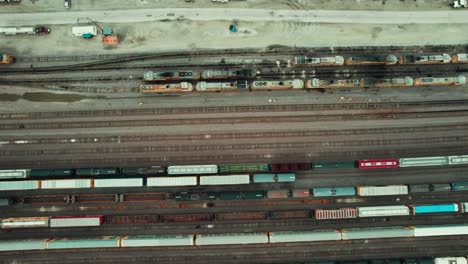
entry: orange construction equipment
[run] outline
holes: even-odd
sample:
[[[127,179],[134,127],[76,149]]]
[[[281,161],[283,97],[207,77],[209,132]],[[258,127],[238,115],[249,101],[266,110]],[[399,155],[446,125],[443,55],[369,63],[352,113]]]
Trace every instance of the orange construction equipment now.
[[[105,45],[118,45],[119,43],[119,37],[117,36],[102,36],[102,44]]]

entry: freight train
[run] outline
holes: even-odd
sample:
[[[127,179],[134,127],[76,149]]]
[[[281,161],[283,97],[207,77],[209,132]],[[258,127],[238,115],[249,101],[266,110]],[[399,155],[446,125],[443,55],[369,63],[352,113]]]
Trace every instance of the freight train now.
[[[84,238],[56,238],[17,240],[6,240],[0,241],[0,251],[71,249],[84,248],[115,248],[138,247],[177,247],[181,246],[185,247],[196,246],[225,245],[266,244],[303,242],[339,241],[373,239],[402,238],[412,238],[438,236],[456,236],[468,234],[468,225],[443,225],[433,226],[404,226],[361,228],[344,228],[333,230],[320,230],[282,231],[255,233],[232,233],[210,234],[151,235],[129,236],[115,236]]]
[[[157,81],[187,80],[201,80],[199,79],[208,80],[226,79],[233,78],[231,79],[242,78],[250,78],[254,77],[256,73],[250,69],[242,69],[238,70],[228,70],[224,71],[216,70],[218,71],[209,70],[201,72],[193,71],[186,71],[164,72],[155,72],[149,71],[144,74],[143,79],[148,82]]]

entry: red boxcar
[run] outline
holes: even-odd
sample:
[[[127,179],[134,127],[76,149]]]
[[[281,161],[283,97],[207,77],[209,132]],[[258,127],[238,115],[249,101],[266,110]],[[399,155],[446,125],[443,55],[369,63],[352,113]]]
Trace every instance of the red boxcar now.
[[[310,190],[308,189],[296,189],[292,190],[292,197],[297,198],[308,198],[310,195]]]
[[[369,169],[388,168],[398,168],[400,162],[396,159],[390,158],[388,159],[374,159],[358,160],[358,168],[361,169]]]
[[[154,224],[158,222],[158,216],[156,215],[112,215],[108,216],[105,216],[105,223],[108,224]]]
[[[201,213],[197,214],[182,214],[162,215],[160,216],[161,222],[200,222],[211,221],[212,219],[211,214],[207,213]]]
[[[309,163],[282,163],[280,164],[272,164],[271,167],[271,171],[274,172],[294,172],[299,171],[310,170],[311,168],[311,164]]]
[[[310,216],[310,211],[306,210],[296,210],[292,211],[271,211],[270,214],[270,219],[285,219],[304,218],[309,218]]]
[[[330,219],[342,219],[357,218],[358,214],[357,209],[353,208],[343,208],[341,209],[327,210],[319,209],[315,209],[314,212],[315,218],[319,220]]]
[[[216,220],[219,221],[241,220],[260,220],[267,219],[267,212],[234,212],[232,213],[216,213],[215,216]]]

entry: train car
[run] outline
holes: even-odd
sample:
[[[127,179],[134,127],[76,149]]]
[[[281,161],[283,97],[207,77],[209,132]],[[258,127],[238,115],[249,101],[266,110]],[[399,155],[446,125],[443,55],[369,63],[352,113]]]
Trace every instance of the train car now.
[[[124,225],[145,224],[154,224],[158,223],[159,217],[158,219],[158,215],[107,215],[109,216],[105,216],[104,221],[105,219],[105,224],[116,225],[120,225],[120,224]]]
[[[144,94],[153,93],[172,93],[189,92],[193,91],[193,86],[191,83],[185,82],[181,82],[179,83],[165,84],[143,85],[140,86],[140,93]]]
[[[175,214],[161,215],[160,218],[161,222],[166,223],[187,222],[205,222],[212,221],[212,217],[210,213],[195,213],[193,214]]]
[[[165,174],[166,171],[165,171],[164,167],[160,166],[152,166],[150,167],[125,167],[120,169],[122,175],[135,176],[144,176],[148,175],[148,176]]]
[[[322,170],[333,169],[351,169],[355,168],[355,161],[331,161],[327,162],[316,162],[312,163],[313,170],[314,169]]]
[[[214,245],[220,245],[241,244],[264,244],[269,242],[269,238],[267,234],[263,233],[231,233],[229,234],[197,234],[195,239],[195,243],[197,246]]]
[[[253,174],[253,182],[256,183],[272,183],[276,182],[276,178],[275,180],[276,175],[274,174]]]
[[[464,224],[461,225],[450,225],[428,226],[416,226],[412,227],[414,233],[414,237],[439,236],[449,236],[454,235],[459,236],[464,235],[468,235],[468,225]]]
[[[196,186],[197,184],[197,177],[195,176],[189,176],[187,177],[148,177],[147,180],[147,186],[150,187],[158,187],[177,186]]]
[[[13,203],[11,199],[7,198],[0,198],[0,206],[8,206],[12,204]]]
[[[328,210],[322,209],[315,209],[314,211],[314,215],[317,220],[341,219],[347,219],[356,218],[358,217],[358,213],[357,209],[353,208],[342,208],[340,209],[326,209]]]
[[[431,213],[443,213],[454,212],[458,212],[459,208],[457,204],[435,204],[431,205],[410,205],[409,207],[411,208],[412,212],[414,215]]]
[[[267,193],[267,198],[272,199],[282,199],[290,197],[291,194],[289,190],[269,190]]]
[[[272,219],[292,219],[305,218],[309,218],[310,216],[310,211],[308,210],[293,210],[291,211],[270,211],[269,214],[269,218]]]
[[[311,169],[311,164],[309,163],[281,163],[277,164],[271,164],[271,171],[274,172],[290,172],[303,171],[307,171]]]
[[[295,182],[296,177],[295,173],[277,173],[276,176],[276,181],[280,183],[281,182]]]
[[[120,241],[121,237],[111,236],[105,236],[107,237],[91,238],[56,238],[46,241],[46,249],[66,249],[87,248],[118,248],[120,245]]]
[[[414,81],[414,86],[457,86],[464,85],[466,82],[466,77],[462,75],[454,77],[426,77],[416,78]]]
[[[3,179],[22,179],[27,178],[29,174],[29,170],[21,169],[17,169],[19,170],[0,170],[0,180]]]
[[[248,84],[245,80],[245,82],[240,81],[236,81],[234,82],[198,82],[196,85],[195,90],[201,92],[220,92],[227,91],[244,90],[248,90]]]
[[[76,169],[76,176],[112,176],[119,175],[120,173],[120,171],[116,168],[80,168]]]
[[[443,53],[445,54],[429,55],[424,55],[420,56],[414,55],[409,55],[401,56],[399,59],[399,63],[402,64],[447,64],[451,63],[452,57],[448,54]]]
[[[250,78],[254,76],[255,76],[255,72],[253,70],[249,69],[242,69],[240,70],[217,71],[214,71],[210,70],[204,71],[200,74],[202,79],[211,80],[219,79],[238,78]]]
[[[362,228],[342,229],[342,239],[345,240],[363,239],[386,238],[409,237],[413,237],[413,230],[409,228],[405,227],[382,227],[378,228]]]
[[[464,213],[468,213],[468,202],[463,202],[459,205],[461,205],[462,211]]]
[[[466,264],[468,263],[466,258],[464,257],[439,257],[434,259],[434,264]]]
[[[138,236],[128,236],[121,239],[121,247],[151,247],[160,246],[164,247],[171,246],[194,246],[194,235],[142,235]]]
[[[399,61],[397,56],[393,55],[390,55],[386,56],[375,56],[359,57],[355,57],[353,56],[346,59],[346,65],[394,65],[398,63]]]
[[[54,228],[57,227],[73,227],[94,226],[99,226],[103,224],[104,220],[104,216],[102,215],[97,215],[95,216],[54,216],[50,218],[50,227]]]
[[[391,216],[406,216],[410,215],[410,210],[407,206],[401,205],[396,205],[394,206],[383,206],[361,207],[357,207],[358,215],[360,217],[370,217]]]
[[[25,190],[30,190],[39,189],[40,185],[39,181],[37,180],[27,180],[23,181],[0,181],[0,191],[6,191]]]
[[[144,77],[143,75],[145,81],[170,81],[177,80],[175,81],[182,80],[196,80],[200,79],[200,75],[198,72],[192,71],[187,71],[165,72],[154,72],[151,71],[144,73]]]
[[[448,159],[449,165],[455,165],[464,164],[468,164],[468,155],[462,155],[458,156],[448,156]]]
[[[75,175],[75,171],[72,169],[31,169],[29,173],[30,177],[35,177],[39,178],[48,177],[68,177],[73,176]]]
[[[313,188],[313,196],[315,197],[319,197],[338,196],[354,196],[356,193],[355,187],[334,187],[332,188]]]
[[[5,229],[22,228],[30,228],[45,227],[49,227],[49,217],[13,217],[15,218],[10,218],[2,219],[1,222],[1,228]]]
[[[457,54],[452,56],[452,62],[455,63],[468,63],[468,55],[467,53],[463,53],[461,54]]]
[[[0,241],[0,251],[15,251],[34,250],[46,250],[45,246],[48,239],[23,239],[21,240],[12,240]]]
[[[406,78],[399,78],[379,79],[366,79],[362,82],[364,82],[363,86],[366,87],[388,88],[409,87],[413,86],[414,81],[413,78],[409,77],[404,77]]]
[[[271,167],[267,164],[263,163],[242,163],[240,164],[227,164],[219,165],[219,172],[222,173],[238,173],[257,172],[269,172]]]
[[[334,88],[359,88],[364,85],[363,84],[363,79],[348,79],[330,80],[326,80],[315,78],[312,79],[307,81],[305,87],[307,89],[320,89],[325,88],[323,89]]]
[[[228,212],[224,213],[215,213],[215,217],[216,221],[227,221],[246,220],[264,220],[268,218],[268,213],[266,212]]]
[[[399,162],[397,159],[391,158],[387,158],[389,159],[370,159],[358,160],[358,168],[361,169],[371,169],[390,168],[398,168],[399,166]]]
[[[41,183],[41,189],[68,189],[87,188],[92,188],[93,180],[94,179],[61,179],[59,180],[42,180]]]
[[[107,188],[126,187],[143,187],[144,185],[143,186],[144,179],[142,178],[113,178],[109,179],[94,179],[94,188]]]
[[[192,175],[205,174],[216,174],[218,171],[218,166],[216,165],[180,165],[176,166],[168,166],[167,171],[168,175],[189,175],[194,174]]]
[[[341,240],[341,233],[336,230],[316,230],[314,231],[282,231],[270,232],[269,235],[270,239],[270,243],[279,243],[300,242],[326,241],[334,241]]]
[[[241,200],[242,198],[242,192],[238,191],[226,191],[224,192],[220,192],[218,195],[219,199],[222,200]]]
[[[451,191],[451,185],[449,184],[416,184],[414,185],[409,185],[409,192],[412,193],[431,192],[447,192]]]
[[[467,191],[468,189],[468,182],[453,182],[455,183],[451,183],[452,189],[452,191]]]
[[[308,198],[310,195],[310,190],[308,189],[293,189],[291,192],[292,197],[297,198]]]
[[[344,57],[340,56],[326,57],[309,57],[301,55],[297,55],[292,61],[292,64],[296,66],[340,66],[344,65]]]
[[[0,52],[0,64],[10,64],[14,62],[14,57],[10,56],[12,55],[4,54],[5,53],[1,54]]]
[[[295,79],[291,80],[283,80],[279,81],[269,80],[259,80],[253,81],[251,87],[253,91],[268,90],[280,90],[299,89],[303,89],[304,87],[304,83],[302,80],[298,79]]]
[[[399,167],[407,167],[426,166],[439,166],[448,165],[449,163],[448,157],[444,156],[439,156],[441,157],[428,157],[408,158],[400,158],[399,161]]]
[[[243,175],[220,175],[204,176],[200,176],[200,185],[230,185],[249,184],[250,182],[250,176],[247,174]]]
[[[396,195],[407,195],[408,193],[408,186],[406,185],[388,185],[386,186],[357,186],[356,189],[357,194],[361,196],[377,196]]]
[[[257,199],[261,199],[265,198],[266,194],[264,191],[246,191],[242,192],[242,197],[243,199],[252,200]]]

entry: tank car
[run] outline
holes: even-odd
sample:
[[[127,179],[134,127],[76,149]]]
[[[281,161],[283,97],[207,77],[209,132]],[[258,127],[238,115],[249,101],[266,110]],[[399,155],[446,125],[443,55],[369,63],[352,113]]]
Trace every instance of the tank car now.
[[[323,80],[315,78],[306,82],[306,89],[330,88],[358,88],[362,86],[363,80],[359,79],[353,79],[331,80]]]
[[[198,82],[195,87],[196,91],[205,92],[220,92],[224,91],[241,90],[246,90],[248,89],[248,85],[246,81],[244,82],[216,82],[212,83],[208,82]]]
[[[340,56],[328,57],[309,57],[301,55],[295,57],[293,61],[292,60],[293,65],[314,66],[339,66],[344,65],[344,57]]]
[[[302,80],[298,79],[294,79],[292,80],[268,81],[263,80],[253,81],[252,86],[252,90],[256,91],[257,90],[281,90],[296,89],[300,89],[304,88],[304,83]]]
[[[253,70],[247,69],[243,69],[241,70],[218,71],[213,71],[209,70],[201,72],[201,78],[209,80],[210,79],[217,79],[238,78],[250,78],[254,76],[254,74]]]
[[[398,59],[397,56],[393,55],[390,55],[386,56],[378,56],[358,57],[350,57],[346,60],[346,64],[349,65],[394,65],[398,63]]]
[[[410,77],[406,77],[404,78],[398,78],[382,79],[378,79],[364,80],[364,86],[367,87],[392,88],[390,87],[409,87],[413,86],[413,79]]]
[[[452,56],[452,62],[455,63],[468,63],[468,55],[467,53],[463,53],[461,54],[457,54]]]
[[[165,72],[155,72],[149,71],[144,74],[144,80],[147,81],[158,81],[179,80],[193,80],[200,79],[200,75],[198,72],[192,71],[187,71]]]
[[[144,85],[140,85],[140,92],[144,94],[149,93],[172,93],[187,92],[191,92],[193,89],[193,85],[187,82],[180,82],[182,83],[164,84]]]
[[[424,55],[420,56],[410,55],[406,55],[399,58],[400,65],[401,64],[446,64],[450,63],[452,59],[450,55],[443,53],[445,54],[431,55]]]
[[[416,78],[414,81],[414,86],[457,86],[462,85],[466,83],[466,77],[462,75],[454,77],[426,77]]]

